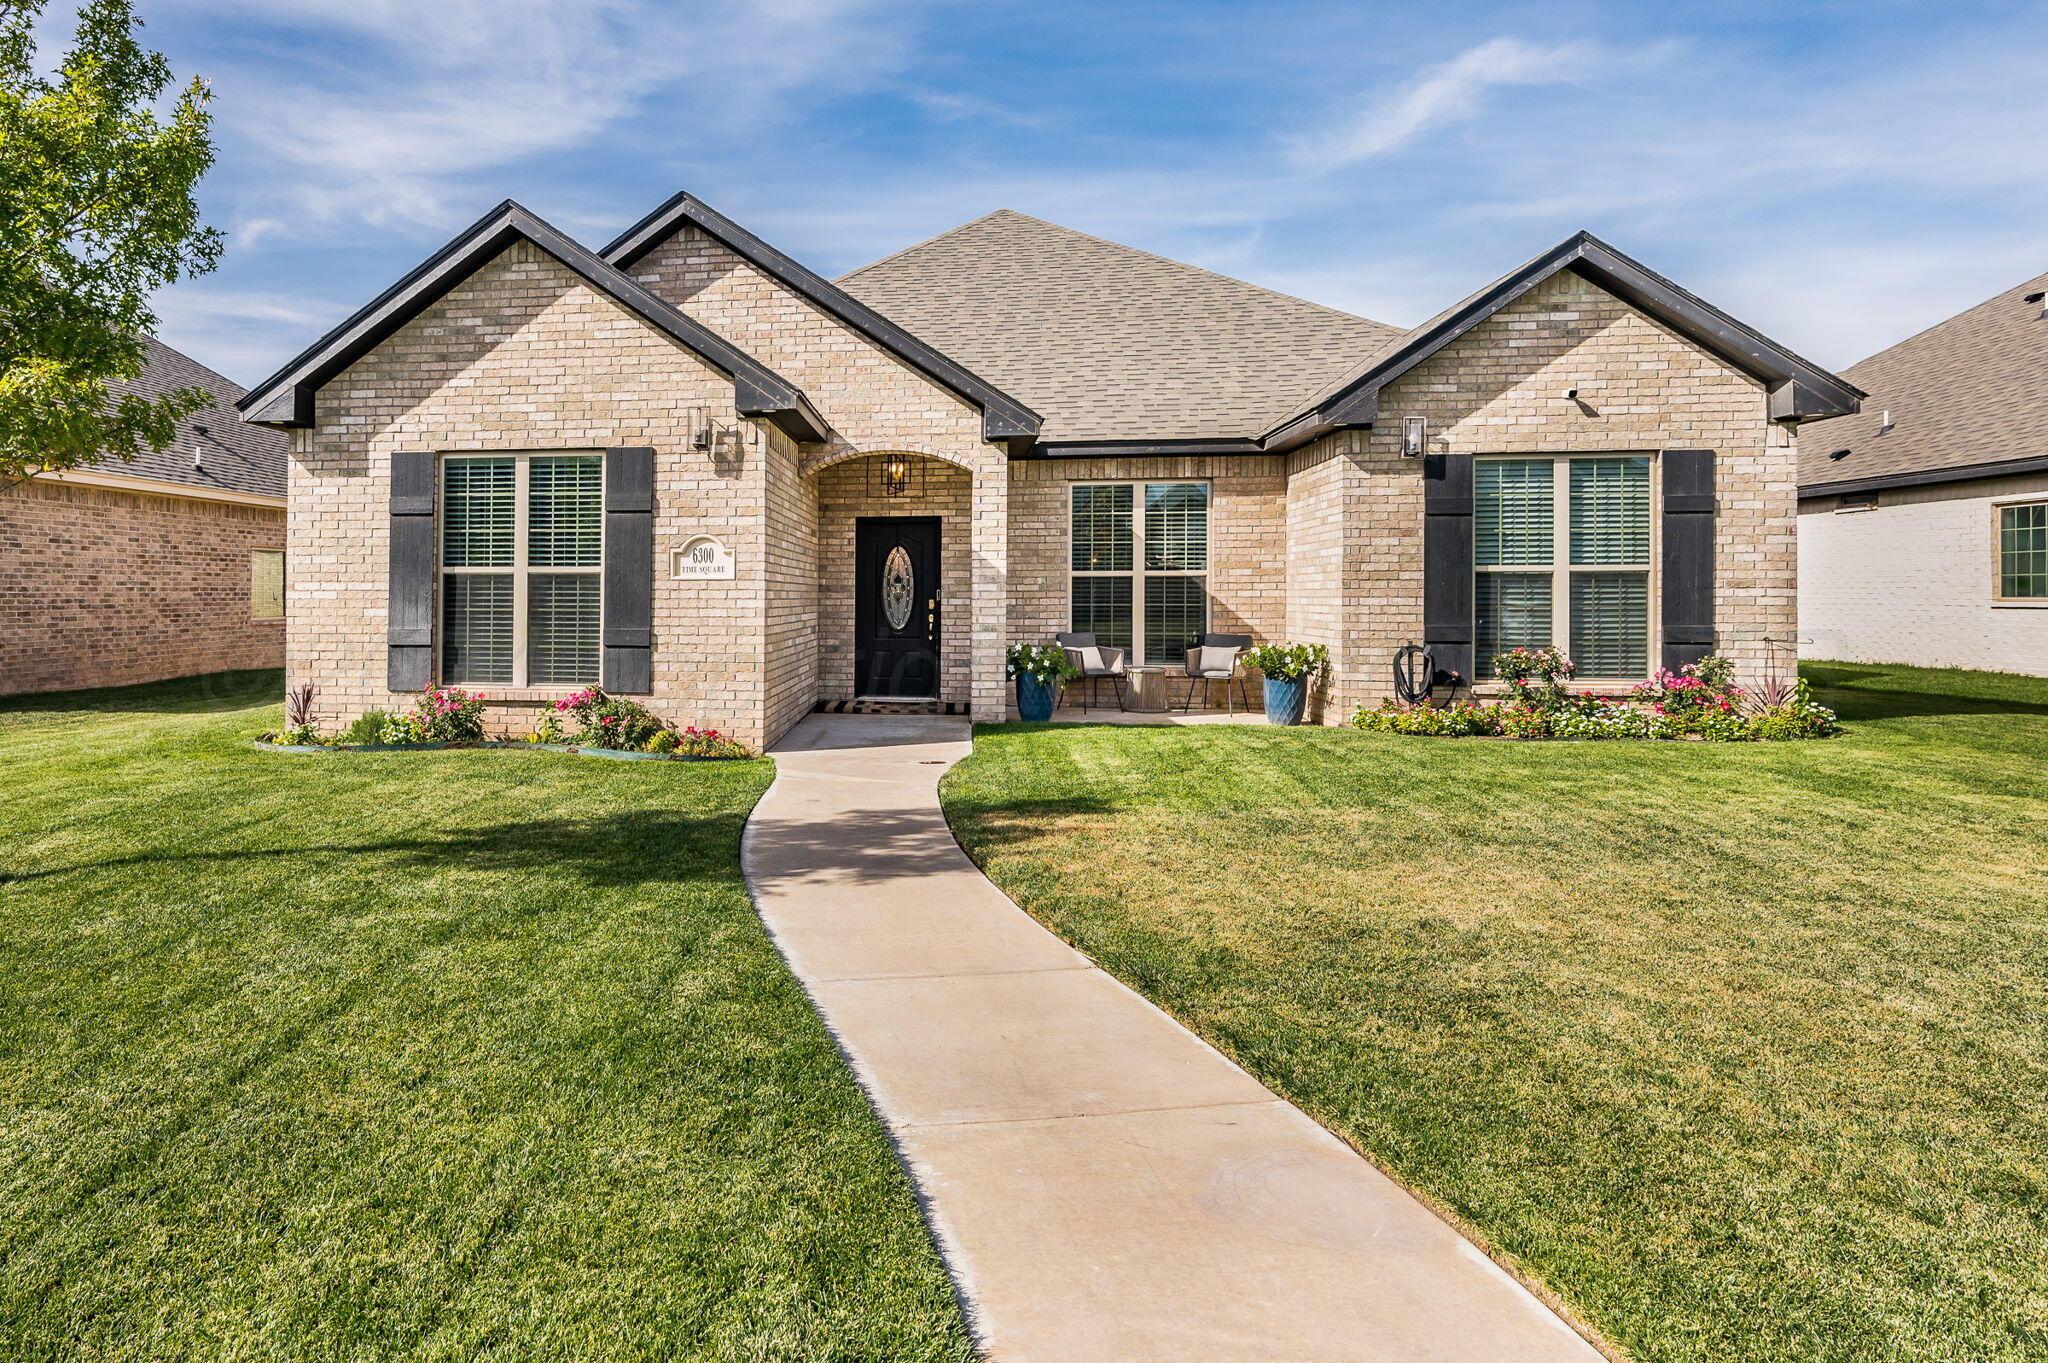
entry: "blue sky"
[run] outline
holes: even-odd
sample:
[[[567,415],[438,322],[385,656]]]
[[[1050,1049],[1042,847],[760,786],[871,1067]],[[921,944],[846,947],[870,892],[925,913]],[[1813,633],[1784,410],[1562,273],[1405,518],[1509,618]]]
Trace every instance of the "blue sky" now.
[[[2037,4],[1466,4],[862,3],[858,0],[667,4],[641,0],[140,0],[149,40],[213,84],[220,157],[202,199],[231,242],[222,269],[159,297],[163,338],[246,384],[261,377],[501,198],[514,197],[593,246],[684,186],[823,272],[836,274],[997,207],[1009,207],[1393,323],[1412,324],[1583,225],[1815,360],[1840,367],[2048,267],[2048,7]]]

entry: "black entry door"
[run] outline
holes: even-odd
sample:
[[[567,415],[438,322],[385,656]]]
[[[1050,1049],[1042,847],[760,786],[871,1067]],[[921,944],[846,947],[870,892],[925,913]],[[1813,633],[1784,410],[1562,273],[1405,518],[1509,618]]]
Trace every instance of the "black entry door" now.
[[[857,521],[855,681],[859,696],[937,698],[939,673],[940,522],[929,518],[863,518]]]

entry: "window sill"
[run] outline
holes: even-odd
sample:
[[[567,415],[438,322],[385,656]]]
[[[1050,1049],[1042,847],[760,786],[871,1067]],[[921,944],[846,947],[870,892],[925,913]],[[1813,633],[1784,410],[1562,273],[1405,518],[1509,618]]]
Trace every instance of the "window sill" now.
[[[489,704],[550,704],[562,698],[596,686],[594,682],[589,684],[534,687],[495,686],[481,683],[439,683],[445,687],[458,687],[473,694],[481,694]]]
[[[2030,610],[2048,609],[2048,599],[1994,599],[1991,604],[1993,609],[2007,609]]]

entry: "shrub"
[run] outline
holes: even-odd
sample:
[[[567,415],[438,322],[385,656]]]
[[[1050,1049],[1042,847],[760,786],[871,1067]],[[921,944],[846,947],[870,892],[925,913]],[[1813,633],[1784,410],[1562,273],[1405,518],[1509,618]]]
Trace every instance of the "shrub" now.
[[[653,754],[666,755],[674,753],[679,746],[680,739],[674,730],[664,729],[655,734],[647,745],[646,751]]]
[[[1717,654],[1688,665],[1676,673],[1663,669],[1634,689],[1635,698],[1647,704],[1653,713],[1667,717],[1676,733],[1723,739],[1748,736],[1737,731],[1745,693],[1733,683],[1733,663]]]
[[[1293,644],[1269,643],[1246,650],[1241,659],[1268,678],[1289,681],[1320,677],[1328,666],[1328,649],[1324,644]]]
[[[381,735],[390,719],[388,712],[381,709],[371,709],[355,719],[337,736],[336,743],[362,745],[373,744],[382,741]]]
[[[269,736],[270,741],[283,746],[326,746],[327,742],[312,724],[299,724]]]
[[[1073,680],[1082,674],[1064,648],[1056,644],[1018,644],[1009,645],[1006,654],[1006,674],[1011,678],[1028,675],[1047,685]]]
[[[597,687],[590,687],[556,701],[556,711],[573,715],[580,726],[574,740],[585,745],[625,751],[642,751],[663,727],[661,720],[636,702],[610,695]]]
[[[753,757],[753,751],[715,729],[691,726],[678,731],[673,730],[665,731],[666,736],[674,740],[672,755],[695,758],[740,759]]]
[[[409,713],[388,718],[382,727],[378,740],[386,744],[476,742],[483,738],[482,716],[486,697],[454,687],[444,688],[429,684]]]
[[[1841,731],[1835,711],[1812,701],[1809,684],[1802,678],[1795,683],[1790,699],[1778,705],[1763,709],[1748,720],[1752,736],[1760,741],[1788,741],[1831,737]]]
[[[1389,700],[1375,709],[1360,709],[1353,717],[1354,726],[1370,731],[1436,737],[1463,737],[1498,734],[1498,707],[1468,700],[1440,706],[1427,702],[1411,705]]]
[[[1492,656],[1494,674],[1507,686],[1510,703],[1534,710],[1550,710],[1563,705],[1567,699],[1566,681],[1575,674],[1576,669],[1569,657],[1557,649],[1546,647],[1533,649],[1518,647]]]
[[[565,740],[559,712],[555,708],[542,711],[534,731],[528,735],[528,742],[536,744],[559,744]]]

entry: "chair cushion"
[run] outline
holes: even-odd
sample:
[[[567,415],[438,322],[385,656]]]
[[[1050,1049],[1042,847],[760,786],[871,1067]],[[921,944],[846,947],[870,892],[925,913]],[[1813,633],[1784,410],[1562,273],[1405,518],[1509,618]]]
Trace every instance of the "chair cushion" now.
[[[1235,671],[1240,650],[1233,647],[1204,646],[1200,649],[1197,661],[1199,674],[1205,676],[1231,676]]]

